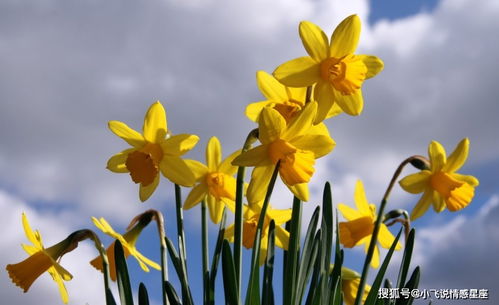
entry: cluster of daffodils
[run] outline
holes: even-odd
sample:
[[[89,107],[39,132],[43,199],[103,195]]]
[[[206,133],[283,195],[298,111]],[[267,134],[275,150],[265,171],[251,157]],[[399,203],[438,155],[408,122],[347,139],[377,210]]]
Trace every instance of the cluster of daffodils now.
[[[106,168],[115,173],[128,173],[132,181],[138,185],[140,202],[147,201],[158,187],[162,176],[177,186],[191,188],[181,208],[188,210],[201,203],[208,208],[211,221],[215,224],[221,223],[226,209],[236,213],[236,223],[224,228],[223,237],[230,242],[236,242],[239,222],[241,233],[240,244],[251,250],[259,239],[258,262],[262,266],[267,259],[270,222],[275,226],[273,239],[278,247],[287,250],[290,243],[290,233],[283,226],[292,219],[292,209],[274,209],[269,201],[277,174],[295,198],[305,203],[310,197],[308,185],[314,176],[316,160],[332,152],[336,144],[323,121],[343,113],[352,116],[360,115],[363,109],[362,83],[383,70],[383,62],[375,56],[354,54],[359,40],[361,26],[359,17],[352,15],[340,23],[330,38],[316,25],[307,21],[300,23],[299,34],[308,55],[291,60],[278,66],[272,74],[258,70],[256,77],[257,85],[266,100],[248,104],[245,115],[257,124],[255,132],[250,133],[244,147],[223,158],[221,141],[214,136],[206,143],[206,163],[183,158],[199,141],[199,136],[188,134],[172,134],[168,127],[165,109],[159,101],[152,104],[146,113],[141,133],[118,121],[109,121],[109,130],[132,146],[110,157]],[[464,139],[447,159],[443,146],[433,140],[429,147],[429,158],[418,156],[412,158],[421,170],[400,180],[400,186],[409,193],[423,194],[411,213],[411,220],[421,217],[432,204],[436,212],[461,210],[471,202],[478,180],[474,177],[456,173],[466,160],[469,147],[469,139]],[[47,271],[58,285],[63,302],[68,303],[68,296],[63,282],[72,279],[71,274],[60,265],[60,259],[66,253],[75,249],[78,242],[90,236],[95,240],[95,236],[88,233],[73,234],[61,242],[49,248],[44,248],[39,232],[32,230],[24,213],[22,221],[27,238],[34,245],[22,245],[29,256],[26,260],[6,267],[11,280],[26,292],[38,276]],[[368,201],[361,180],[355,186],[354,200],[356,209],[341,203],[337,207],[346,220],[339,223],[339,241],[347,249],[363,244],[367,253],[373,244],[370,265],[375,268],[379,267],[380,255],[378,244],[387,249],[394,245],[395,238],[388,228],[389,217],[380,218],[375,205]],[[164,267],[140,254],[135,245],[143,229],[154,219],[162,224],[161,216],[147,212],[133,220],[124,234],[118,234],[104,218],[92,218],[97,228],[123,245],[125,257],[134,257],[145,272],[150,268],[160,270]],[[342,266],[342,284],[345,304],[354,304],[362,276]],[[117,277],[115,262],[115,241],[89,264],[106,274],[109,266],[109,276],[114,282]],[[252,168],[250,183],[244,182],[244,171],[237,172],[246,167]],[[362,302],[366,300],[369,287],[363,288]],[[394,246],[396,250],[402,249],[402,243],[398,242]],[[244,198],[247,202],[238,201],[238,196]],[[237,210],[243,219],[237,219]],[[257,139],[258,144],[251,147]]]

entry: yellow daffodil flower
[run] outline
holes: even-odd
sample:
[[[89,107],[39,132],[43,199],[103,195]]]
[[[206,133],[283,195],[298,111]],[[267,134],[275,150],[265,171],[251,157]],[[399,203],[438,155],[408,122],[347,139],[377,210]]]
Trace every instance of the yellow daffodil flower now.
[[[206,199],[210,214],[211,219],[215,224],[221,221],[224,206],[227,205],[231,210],[235,209],[234,204],[236,189],[236,179],[232,176],[237,172],[237,167],[231,164],[235,157],[239,155],[241,151],[236,151],[224,160],[221,160],[222,153],[222,149],[218,138],[212,137],[209,141],[206,148],[206,162],[207,166],[199,162],[192,160],[188,160],[189,165],[195,174],[197,183],[186,198],[183,208],[187,210],[191,208],[200,202]]]
[[[423,192],[423,194],[411,213],[411,219],[415,219],[424,214],[431,204],[437,213],[443,211],[446,207],[451,211],[457,211],[467,206],[471,201],[474,196],[474,188],[479,185],[479,181],[475,177],[456,173],[462,166],[467,159],[469,148],[469,141],[466,137],[457,146],[450,156],[447,158],[445,150],[441,144],[435,141],[431,142],[428,149],[430,168],[403,178],[399,183],[405,191],[415,194]]]
[[[360,274],[348,268],[342,266],[341,271],[342,280],[342,284],[343,300],[346,305],[353,305],[357,294],[360,283]],[[366,285],[364,291],[362,300],[362,304],[364,304],[367,298],[369,292],[372,286]]]
[[[355,204],[358,210],[356,210],[344,204],[339,204],[338,208],[342,214],[348,221],[339,223],[340,243],[349,248],[359,245],[364,244],[366,253],[370,244],[375,222],[377,217],[376,212],[376,208],[374,204],[369,204],[367,200],[362,182],[359,180],[356,185],[354,196]],[[383,222],[379,229],[378,240],[382,247],[388,249],[390,248],[395,238]],[[373,255],[371,266],[375,268],[379,267],[379,249],[376,245]],[[401,250],[401,244],[397,243],[395,250]]]
[[[143,135],[132,129],[122,122],[116,121],[110,121],[109,126],[110,130],[134,148],[127,149],[111,157],[107,164],[107,168],[112,171],[118,173],[130,173],[132,180],[136,183],[140,183],[139,196],[141,201],[147,200],[155,190],[159,182],[159,172],[174,183],[184,186],[192,186],[196,180],[186,163],[186,162],[179,157],[184,154],[195,146],[199,139],[196,135],[182,134],[171,136],[167,136],[167,123],[165,110],[159,101],[151,105],[145,116],[143,127]]]
[[[288,124],[294,117],[298,115],[305,105],[307,87],[295,88],[285,86],[272,76],[264,71],[257,71],[257,85],[261,92],[267,100],[249,104],[246,109],[246,116],[251,120],[256,122],[261,111],[265,107],[272,107],[280,113],[285,119]],[[335,105],[328,114],[326,118],[328,118],[341,112],[341,110]]]
[[[266,212],[266,215],[261,234],[261,244],[259,256],[259,262],[261,266],[265,261],[267,253],[268,241],[268,231],[271,220],[274,220],[275,224],[275,245],[287,251],[289,242],[289,232],[282,228],[281,225],[284,224],[291,219],[292,213],[292,209],[280,210],[276,210],[272,209],[270,203]],[[261,212],[263,201],[252,205],[243,205],[243,238],[242,243],[245,248],[249,249],[253,248],[257,226]],[[224,237],[230,241],[228,242],[234,242],[234,224],[226,228]]]
[[[6,269],[12,282],[27,292],[34,281],[42,274],[47,271],[58,286],[61,298],[64,303],[68,303],[69,297],[63,281],[68,281],[72,279],[72,275],[57,262],[62,256],[62,255],[72,250],[76,247],[73,242],[71,242],[69,238],[53,246],[46,248],[43,245],[42,238],[38,230],[33,231],[24,212],[22,215],[22,222],[27,239],[34,245],[21,244],[23,248],[30,256],[20,263],[7,265]]]
[[[92,217],[93,222],[97,228],[101,230],[104,233],[120,241],[123,247],[123,248],[126,259],[131,255],[136,259],[140,266],[145,272],[149,272],[147,265],[157,270],[161,270],[161,268],[158,264],[142,255],[135,247],[136,242],[141,232],[145,225],[140,222],[123,235],[116,232],[104,218],[99,219]],[[114,281],[116,281],[116,274],[114,250],[115,242],[114,242],[107,248],[106,252],[109,262],[110,278]],[[98,270],[103,271],[102,257],[98,256],[89,263]]]
[[[262,201],[266,193],[275,166],[280,160],[279,173],[282,180],[297,197],[304,201],[308,201],[308,184],[314,172],[315,159],[322,157],[331,151],[334,147],[335,143],[330,137],[323,134],[309,134],[317,109],[317,102],[310,102],[304,109],[301,114],[288,124],[279,112],[273,108],[265,107],[259,117],[259,139],[262,145],[256,147],[236,157],[232,164],[240,166],[254,166],[247,194],[249,203]]]
[[[321,122],[331,110],[336,103],[342,111],[350,115],[359,115],[363,108],[363,99],[361,89],[363,81],[379,73],[383,68],[383,62],[375,56],[365,55],[354,55],[359,40],[361,25],[360,18],[356,15],[351,15],[340,23],[332,35],[330,44],[325,33],[316,25],[307,21],[301,22],[299,28],[300,37],[309,56],[297,58],[280,65],[272,74],[284,85],[294,87],[307,87],[315,84],[314,91],[314,99],[318,102],[319,107],[315,123]]]

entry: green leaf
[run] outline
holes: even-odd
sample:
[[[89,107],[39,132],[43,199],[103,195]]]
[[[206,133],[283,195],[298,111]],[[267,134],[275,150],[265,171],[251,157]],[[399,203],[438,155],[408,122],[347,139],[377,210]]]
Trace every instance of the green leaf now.
[[[419,283],[420,277],[420,269],[418,265],[413,272],[409,280],[406,284],[404,288],[406,288],[410,291],[417,288]],[[410,305],[414,302],[414,297],[411,295],[408,299],[402,298],[397,299],[396,305]]]
[[[119,240],[115,240],[115,246],[114,250],[115,254],[115,264],[117,277],[118,289],[120,297],[121,303],[123,305],[133,305],[133,298],[132,293],[128,271],[123,249],[123,248]]]
[[[113,295],[110,289],[109,288],[105,291],[106,299],[106,305],[116,305],[116,303],[114,299]]]
[[[321,283],[321,287],[322,303],[327,305],[330,301],[330,288],[328,284],[329,272],[330,265],[331,259],[331,254],[333,234],[333,227],[332,198],[330,185],[327,181],[324,188],[323,197],[323,214],[321,226],[322,233],[323,235],[322,242],[325,246],[321,252],[321,276],[325,279]]]
[[[237,294],[238,288],[237,290],[236,273],[235,268],[230,246],[228,241],[224,239],[222,249],[222,263],[223,283],[225,295],[225,304],[232,305],[239,304],[239,299]]]
[[[320,214],[320,208],[317,206],[311,218],[305,237],[302,254],[299,265],[297,284],[296,291],[297,289],[296,298],[298,303],[301,303],[305,289],[307,281],[311,275],[317,254],[317,244],[314,238]]]
[[[183,300],[185,305],[193,305],[192,296],[190,289],[186,274],[178,254],[171,240],[167,236],[165,239],[170,259],[171,259],[181,284],[182,290],[182,294]]]
[[[163,284],[165,285],[164,287],[166,291],[168,298],[169,301],[171,305],[182,305],[182,303],[181,303],[177,293],[176,292],[174,288],[169,281],[167,281]]]
[[[263,289],[262,294],[262,305],[274,305],[273,277],[274,260],[275,250],[275,221],[272,219],[269,225],[268,240],[267,251],[267,255],[264,267]]]
[[[415,229],[413,228],[410,232],[407,238],[403,255],[399,272],[397,283],[397,287],[400,288],[404,285],[410,264],[413,250],[415,235]]]
[[[379,270],[377,275],[365,302],[364,305],[371,305],[376,304],[377,295],[390,261],[394,251],[402,232],[402,228],[397,235],[388,252],[384,260],[382,265]]]
[[[149,305],[149,302],[148,293],[145,285],[141,282],[139,285],[139,289],[138,302],[139,305]]]
[[[224,238],[226,218],[226,211],[224,208],[222,219],[220,223],[218,235],[217,240],[214,251],[212,261],[210,272],[210,304],[214,304],[214,297],[215,281],[218,269],[218,266],[222,249],[222,246]]]
[[[295,305],[296,285],[297,276],[298,268],[298,261],[300,253],[300,238],[302,206],[301,202],[295,195],[293,202],[291,225],[290,238],[285,268],[288,269],[286,277],[284,280],[283,291],[283,304],[288,304]]]
[[[321,261],[317,259],[317,253],[314,265],[313,272],[305,305],[311,305],[320,303],[321,292],[319,288],[320,278],[321,265]],[[321,252],[322,244],[321,239],[322,233],[320,228],[315,234],[314,243],[314,247],[318,250],[314,250],[318,253]]]

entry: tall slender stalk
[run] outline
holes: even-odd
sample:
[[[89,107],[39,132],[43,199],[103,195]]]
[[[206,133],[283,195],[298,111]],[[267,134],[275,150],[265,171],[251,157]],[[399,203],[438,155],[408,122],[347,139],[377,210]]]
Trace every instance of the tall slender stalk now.
[[[202,263],[203,285],[203,304],[208,305],[209,303],[210,284],[209,277],[209,261],[208,254],[209,250],[208,245],[208,234],[206,206],[206,202],[203,200],[201,204],[202,238]]]
[[[384,210],[387,203],[388,198],[395,183],[402,171],[405,166],[410,163],[414,164],[415,163],[427,161],[425,157],[419,156],[411,156],[403,161],[397,168],[389,184],[381,201],[377,217],[368,249],[366,257],[363,268],[362,274],[359,285],[354,305],[360,305],[362,300],[362,296],[363,296],[369,268],[373,255],[378,236],[380,226],[384,217]]]

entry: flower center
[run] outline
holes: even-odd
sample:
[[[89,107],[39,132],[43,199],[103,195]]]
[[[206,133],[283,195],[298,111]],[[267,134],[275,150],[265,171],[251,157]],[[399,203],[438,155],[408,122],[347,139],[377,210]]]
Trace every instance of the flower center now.
[[[455,179],[450,175],[446,173],[440,171],[432,175],[430,181],[432,187],[443,197],[448,209],[451,211],[456,211],[461,209],[467,206],[471,201],[474,195],[474,188],[468,184]]]
[[[132,180],[136,183],[141,183],[144,187],[152,183],[159,172],[159,164],[163,156],[163,152],[159,144],[153,143],[148,143],[139,150],[129,153],[125,164],[130,173]]]
[[[279,103],[275,104],[274,109],[278,111],[283,117],[286,121],[287,125],[288,124],[302,108],[300,103],[294,100],[288,100],[290,101],[286,101],[283,103]]]
[[[354,93],[356,90],[360,89],[362,84],[366,77],[367,67],[359,57],[354,55],[348,55],[341,58],[336,58],[332,57],[322,61],[320,68],[321,78],[329,82],[334,88],[342,93],[342,94],[347,95]]]
[[[258,221],[260,214],[258,214],[248,219],[243,222],[243,240],[242,242],[243,246],[249,249],[253,248]],[[264,222],[262,230],[262,234],[266,231],[270,223],[266,216],[266,218]]]
[[[298,149],[286,141],[278,139],[269,145],[268,152],[271,160],[275,164],[280,160],[279,172],[284,182],[290,186],[301,183],[309,182],[314,172],[315,157],[313,152]]]
[[[373,231],[374,226],[374,222],[372,218],[368,216],[364,216],[347,222],[340,222],[339,225],[340,243],[344,245],[345,247],[350,248],[354,247],[357,243],[365,237],[371,235]]]
[[[226,177],[225,173],[216,172],[207,174],[205,179],[209,189],[209,193],[213,196],[218,200],[222,197],[228,198],[235,201],[235,193],[236,185],[235,180],[231,177]]]

